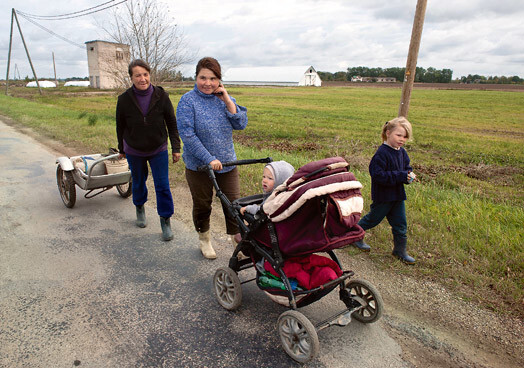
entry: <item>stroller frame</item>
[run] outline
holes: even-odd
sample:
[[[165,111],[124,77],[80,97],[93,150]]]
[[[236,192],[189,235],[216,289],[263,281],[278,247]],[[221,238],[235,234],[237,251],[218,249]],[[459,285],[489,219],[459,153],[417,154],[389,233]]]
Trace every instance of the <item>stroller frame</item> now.
[[[383,309],[383,301],[377,289],[368,281],[361,279],[349,279],[354,276],[354,271],[344,271],[341,276],[315,288],[308,290],[293,290],[289,279],[283,271],[284,257],[280,250],[275,227],[269,218],[261,210],[250,222],[249,226],[245,223],[245,219],[240,213],[240,208],[249,204],[261,203],[263,199],[261,194],[245,197],[231,202],[219,187],[213,170],[209,164],[197,168],[207,173],[216,191],[216,195],[237,221],[242,238],[234,250],[227,267],[218,267],[213,279],[215,293],[218,303],[227,310],[235,310],[241,305],[242,295],[241,285],[255,280],[260,289],[264,290],[258,281],[259,271],[255,278],[241,282],[237,275],[242,271],[256,267],[255,263],[262,258],[268,261],[281,278],[286,290],[266,289],[269,294],[287,297],[289,310],[281,314],[277,324],[283,348],[291,358],[301,363],[309,362],[319,353],[319,344],[317,332],[331,326],[347,326],[353,318],[363,323],[372,323],[380,319]],[[340,300],[345,304],[345,309],[314,325],[297,309],[315,302],[332,291],[338,287]],[[267,226],[271,242],[271,247],[260,244],[250,235],[262,226]],[[241,160],[223,163],[223,167],[273,162],[271,157],[261,159]],[[341,263],[332,249],[324,252],[343,270]],[[241,254],[250,255],[242,259]],[[318,170],[310,175],[318,174]]]

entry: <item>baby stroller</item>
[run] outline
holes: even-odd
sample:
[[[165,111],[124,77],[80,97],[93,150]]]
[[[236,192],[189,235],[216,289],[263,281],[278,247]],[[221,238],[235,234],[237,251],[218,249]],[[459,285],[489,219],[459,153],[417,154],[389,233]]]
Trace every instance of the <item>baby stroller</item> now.
[[[241,284],[238,273],[255,267],[256,277],[243,283],[254,281],[273,301],[291,308],[279,316],[277,326],[283,348],[291,358],[301,363],[308,362],[319,353],[319,342],[317,332],[332,325],[347,326],[353,317],[362,323],[372,323],[380,318],[383,308],[382,298],[374,286],[366,280],[351,278],[355,272],[343,270],[334,250],[363,239],[365,232],[358,224],[363,205],[360,190],[362,186],[348,170],[349,165],[342,157],[333,157],[303,165],[283,185],[277,186],[255,216],[245,217],[240,214],[240,208],[249,204],[260,204],[263,200],[262,194],[239,199],[231,203],[220,189],[210,166],[202,166],[199,170],[206,171],[214,184],[218,196],[238,222],[242,239],[235,249],[229,261],[229,267],[218,268],[213,279],[214,289],[218,303],[227,310],[234,310],[240,306],[242,298]],[[297,309],[319,300],[338,287],[340,300],[346,305],[343,310],[315,325]],[[271,158],[251,160],[242,160],[222,164],[226,166],[272,162]],[[317,254],[325,252],[330,258]],[[248,258],[239,257],[240,252]]]

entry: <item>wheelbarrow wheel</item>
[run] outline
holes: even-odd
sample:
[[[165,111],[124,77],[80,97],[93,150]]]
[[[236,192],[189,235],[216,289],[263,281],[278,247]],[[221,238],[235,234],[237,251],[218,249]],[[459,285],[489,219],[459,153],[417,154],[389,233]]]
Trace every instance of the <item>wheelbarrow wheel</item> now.
[[[305,363],[315,358],[319,352],[319,339],[315,328],[308,318],[301,313],[295,310],[288,310],[280,315],[277,323],[282,345],[285,351],[291,358],[300,363]]]
[[[368,281],[361,279],[356,279],[348,281],[346,288],[350,290],[351,297],[358,301],[363,307],[352,314],[355,319],[363,323],[372,323],[376,321],[381,317],[383,310],[383,302],[380,294],[376,288]]]
[[[64,171],[59,165],[56,172],[58,189],[62,200],[64,204],[67,208],[71,208],[75,205],[76,201],[76,189],[74,179],[71,171]]]
[[[116,188],[121,197],[126,198],[128,198],[132,193],[132,181],[130,180],[129,182],[124,184],[116,185]]]
[[[218,303],[227,310],[235,310],[241,305],[242,297],[242,290],[240,281],[237,274],[230,267],[222,267],[217,269],[214,276],[213,281],[215,293]]]

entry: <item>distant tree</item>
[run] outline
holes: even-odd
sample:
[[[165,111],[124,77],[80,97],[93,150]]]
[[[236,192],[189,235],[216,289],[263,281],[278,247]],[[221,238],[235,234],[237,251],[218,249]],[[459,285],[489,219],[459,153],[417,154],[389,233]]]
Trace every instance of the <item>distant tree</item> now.
[[[331,72],[327,72],[319,71],[317,73],[322,81],[332,81],[333,79],[333,74]]]
[[[126,3],[114,9],[112,16],[113,20],[107,27],[102,25],[103,29],[113,41],[129,45],[131,59],[144,59],[151,67],[151,78],[153,83],[158,83],[170,78],[177,68],[182,64],[190,62],[194,59],[194,52],[190,50],[182,31],[174,21],[167,5],[160,3],[156,0],[128,0]]]
[[[333,74],[333,80],[336,81],[345,81],[347,80],[346,76],[346,72],[342,71],[338,71]]]

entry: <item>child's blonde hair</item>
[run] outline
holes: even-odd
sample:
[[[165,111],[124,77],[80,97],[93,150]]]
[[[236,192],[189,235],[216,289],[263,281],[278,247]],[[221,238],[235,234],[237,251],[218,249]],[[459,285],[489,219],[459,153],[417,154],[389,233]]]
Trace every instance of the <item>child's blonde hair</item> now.
[[[412,139],[412,127],[410,122],[404,117],[398,117],[386,122],[383,127],[381,136],[384,142],[387,141],[387,136],[386,132],[391,131],[400,126],[404,128],[406,132],[407,137],[408,141]]]

